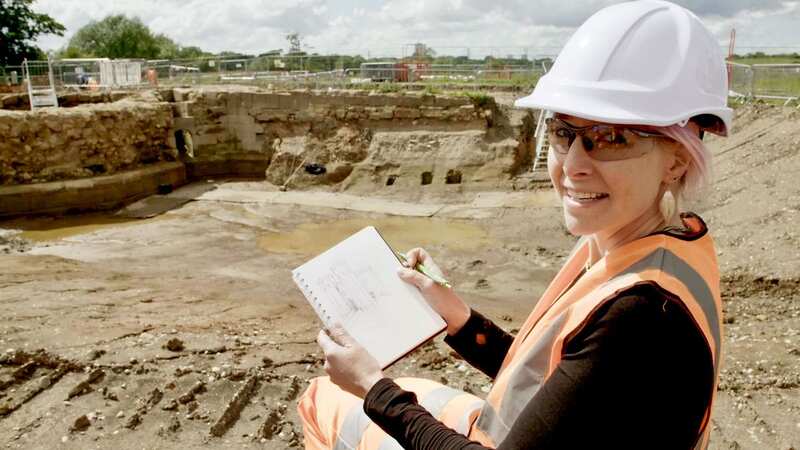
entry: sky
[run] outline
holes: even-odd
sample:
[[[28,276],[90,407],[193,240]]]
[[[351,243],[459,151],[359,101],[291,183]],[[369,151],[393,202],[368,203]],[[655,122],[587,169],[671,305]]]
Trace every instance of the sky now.
[[[64,37],[48,35],[40,38],[37,45],[46,50],[58,50],[82,26],[112,14],[122,14],[139,17],[152,31],[164,34],[183,46],[196,46],[214,53],[226,50],[250,54],[257,54],[276,49],[288,49],[286,33],[299,32],[306,51],[324,54],[340,53],[370,56],[403,56],[411,53],[415,42],[425,43],[439,54],[467,55],[471,57],[521,55],[532,57],[555,55],[579,25],[593,13],[619,0],[433,0],[101,0],[35,0],[34,10],[48,14],[67,27]],[[731,29],[735,27],[737,53],[760,51],[767,53],[800,52],[800,0],[675,0],[695,12],[715,35],[726,53]]]

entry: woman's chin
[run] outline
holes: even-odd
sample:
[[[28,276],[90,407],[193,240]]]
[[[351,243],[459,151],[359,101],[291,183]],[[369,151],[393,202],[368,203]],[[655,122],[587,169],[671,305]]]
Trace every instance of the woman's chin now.
[[[565,212],[565,227],[569,233],[575,236],[582,236],[594,234],[598,231],[597,226],[597,221],[582,217],[575,217]]]

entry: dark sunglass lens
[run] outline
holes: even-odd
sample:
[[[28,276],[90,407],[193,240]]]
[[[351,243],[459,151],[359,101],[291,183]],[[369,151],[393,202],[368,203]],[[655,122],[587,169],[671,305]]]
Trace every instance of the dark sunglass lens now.
[[[585,151],[590,151],[593,149],[594,143],[591,139],[585,136],[581,136],[582,141]]]

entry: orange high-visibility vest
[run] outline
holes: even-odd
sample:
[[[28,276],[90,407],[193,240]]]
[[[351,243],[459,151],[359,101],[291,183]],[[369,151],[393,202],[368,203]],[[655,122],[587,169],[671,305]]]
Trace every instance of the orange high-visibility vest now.
[[[513,341],[494,383],[484,402],[474,396],[421,379],[405,379],[397,381],[404,389],[416,392],[422,404],[436,417],[450,427],[491,449],[504,440],[516,419],[559,364],[565,344],[586,325],[594,311],[626,289],[644,283],[653,283],[681,300],[706,338],[713,360],[715,379],[702,423],[698,429],[695,449],[704,450],[708,444],[710,414],[718,379],[722,325],[718,267],[713,243],[702,220],[693,214],[683,214],[682,218],[688,234],[660,233],[642,238],[612,250],[584,273],[590,256],[588,241],[581,241],[541,298]],[[344,414],[336,413],[331,440],[335,449],[400,449],[396,441],[382,433],[363,413],[360,402],[354,402]],[[302,418],[309,414],[310,406],[298,406]],[[330,383],[326,378],[324,383],[313,381],[311,391]]]
[[[706,338],[712,355],[715,372],[714,389],[710,392],[704,419],[697,433],[696,449],[705,449],[708,443],[710,414],[718,379],[722,325],[718,267],[713,243],[702,220],[694,214],[683,214],[682,219],[689,232],[685,237],[666,233],[654,234],[629,243],[612,250],[581,276],[589,258],[588,242],[581,243],[545,292],[515,338],[469,437],[491,447],[503,441],[519,414],[559,364],[565,343],[582,329],[594,311],[626,289],[639,284],[652,283],[678,297],[687,309]]]

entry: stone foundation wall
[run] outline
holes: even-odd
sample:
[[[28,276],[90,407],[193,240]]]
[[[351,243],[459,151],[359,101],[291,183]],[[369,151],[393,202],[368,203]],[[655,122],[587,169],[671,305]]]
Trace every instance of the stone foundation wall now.
[[[64,92],[60,92],[57,94],[59,107],[64,108],[71,108],[79,105],[116,102],[132,94],[127,91],[102,91],[98,92],[83,90],[71,90]],[[30,111],[30,104],[27,92],[20,92],[10,94],[0,95],[0,109],[22,111]]]
[[[238,91],[222,88],[204,88],[199,90],[187,89],[174,89],[174,98],[178,115],[193,119],[191,125],[196,156],[212,156],[219,152],[268,152],[273,146],[273,139],[314,134],[324,134],[346,123],[356,123],[363,127],[373,127],[391,123],[395,125],[413,122],[420,125],[435,122],[468,122],[482,119],[479,113],[468,97],[437,97],[430,95],[369,94],[361,92],[310,92],[306,91],[275,93],[242,90]]]
[[[251,168],[254,161],[262,161],[266,170],[266,180],[281,186],[291,181],[294,187],[313,185],[353,185],[353,181],[342,183],[361,165],[373,166],[368,157],[376,148],[372,144],[375,134],[409,131],[424,131],[452,133],[475,131],[482,135],[491,124],[497,109],[493,102],[485,107],[479,107],[467,96],[436,96],[419,93],[385,94],[350,91],[316,92],[301,91],[277,93],[246,90],[233,91],[229,88],[203,88],[198,89],[177,89],[173,91],[177,116],[176,128],[191,132],[193,158],[191,163],[197,167],[219,166],[209,161],[248,161]],[[302,167],[312,163],[326,168],[324,174],[308,174]],[[409,163],[420,163],[412,159]]]
[[[75,213],[113,209],[157,193],[164,187],[171,189],[186,184],[187,175],[184,165],[178,162],[164,162],[144,166],[140,168],[111,175],[93,177],[88,179],[70,180],[0,187],[0,218],[32,214],[52,214]]]
[[[199,88],[177,88],[128,93],[126,98],[112,102],[24,112],[0,110],[0,185],[29,184],[110,175],[164,161],[181,161],[189,179],[216,176],[241,176],[263,178],[274,184],[300,188],[317,185],[334,186],[338,189],[369,192],[375,189],[398,189],[424,185],[506,182],[531,162],[533,116],[529,113],[500,108],[491,97],[435,96],[422,93],[370,93],[362,91],[309,91],[271,92],[252,87],[207,86]]]
[[[34,111],[0,111],[0,185],[27,184],[111,174],[158,161],[174,159],[175,155],[174,143],[169,138],[169,132],[172,127],[172,107],[167,103],[122,100],[117,102],[83,105],[74,108],[42,109]]]

